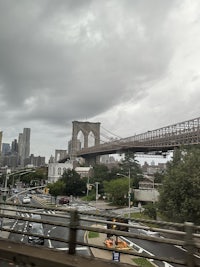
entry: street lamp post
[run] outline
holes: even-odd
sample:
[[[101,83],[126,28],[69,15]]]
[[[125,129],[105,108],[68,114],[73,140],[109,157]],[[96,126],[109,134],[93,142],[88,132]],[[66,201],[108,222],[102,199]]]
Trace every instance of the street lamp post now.
[[[98,187],[99,183],[97,182],[95,182],[96,190],[96,213],[97,211],[97,201],[99,197],[98,194]]]
[[[3,197],[4,203],[6,201],[8,188],[7,189],[7,184],[9,177],[10,171],[11,173],[10,168],[9,170],[6,166],[6,171],[5,176],[6,174],[5,178],[4,191]]]
[[[129,170],[128,176],[125,175],[120,173],[117,173],[118,176],[123,176],[127,178],[128,178],[129,183],[128,184],[128,213],[129,211],[128,216],[130,220],[130,215],[131,211],[130,213],[131,205],[131,194],[130,179],[130,167]]]
[[[23,171],[19,171],[15,173],[10,174],[10,177],[12,175],[13,176],[12,179],[12,188],[14,188],[14,184],[15,176],[16,176],[20,179],[21,176],[26,174],[33,173],[36,171],[34,170],[21,170]]]
[[[7,195],[7,190],[8,190],[7,186],[7,182],[9,178],[8,174],[6,172],[5,182],[4,189],[3,200],[6,201]]]
[[[94,186],[96,189],[96,206],[95,204],[96,208],[96,212],[97,210],[97,201],[99,197],[98,189],[99,183],[100,182],[94,182],[96,183],[92,184],[87,183],[87,197],[88,195],[88,191],[91,190],[92,187]]]

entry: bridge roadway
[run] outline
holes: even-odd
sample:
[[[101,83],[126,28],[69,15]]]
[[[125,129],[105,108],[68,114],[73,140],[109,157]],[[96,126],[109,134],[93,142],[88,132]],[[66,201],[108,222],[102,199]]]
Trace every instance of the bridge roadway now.
[[[85,158],[86,159],[90,159],[101,155],[118,153],[119,154],[123,153],[129,150],[136,152],[141,152],[145,153],[158,151],[165,152],[184,145],[195,145],[200,143],[200,118],[196,118],[194,119],[178,123],[140,134],[106,143],[97,145],[92,147],[84,148],[77,152],[76,156]]]

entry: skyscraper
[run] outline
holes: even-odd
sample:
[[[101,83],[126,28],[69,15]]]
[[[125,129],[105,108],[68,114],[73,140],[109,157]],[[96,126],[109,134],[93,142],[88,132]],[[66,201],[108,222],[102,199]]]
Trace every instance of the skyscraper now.
[[[30,128],[24,128],[22,133],[19,134],[18,143],[18,151],[20,159],[20,165],[24,166],[24,160],[29,157],[30,153]]]
[[[9,154],[11,150],[10,149],[10,144],[8,143],[2,143],[2,156],[7,155]]]
[[[18,151],[18,146],[17,139],[15,139],[12,141],[11,148],[11,153],[17,153]]]
[[[0,131],[0,155],[1,157],[2,145],[2,131]]]

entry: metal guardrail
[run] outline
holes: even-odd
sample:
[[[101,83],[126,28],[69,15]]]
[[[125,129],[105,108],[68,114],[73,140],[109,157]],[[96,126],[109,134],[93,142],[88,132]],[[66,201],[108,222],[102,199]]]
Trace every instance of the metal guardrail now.
[[[164,257],[142,254],[137,251],[132,246],[129,250],[117,249],[122,254],[133,256],[142,257],[153,260],[167,262],[171,264],[177,264],[190,267],[200,266],[200,262],[195,255],[200,251],[200,234],[198,234],[200,227],[188,222],[182,224],[159,221],[148,220],[131,220],[129,224],[113,221],[111,220],[123,217],[105,214],[98,214],[95,212],[79,212],[75,209],[67,208],[65,210],[58,208],[53,209],[56,213],[55,217],[63,218],[62,222],[54,220],[32,219],[34,218],[20,216],[17,214],[25,212],[45,215],[39,211],[41,208],[34,206],[27,206],[25,211],[23,205],[0,203],[1,206],[0,221],[8,219],[32,222],[39,222],[46,225],[65,227],[69,229],[68,239],[48,236],[43,236],[46,240],[52,240],[62,242],[68,244],[68,254],[60,251],[43,247],[37,247],[29,245],[13,242],[4,239],[0,239],[0,257],[6,260],[11,260],[19,266],[35,266],[39,267],[48,266],[55,266],[59,267],[64,266],[84,266],[81,260],[87,265],[91,262],[91,258],[76,255],[76,248],[78,245],[85,246],[91,249],[98,249],[102,251],[116,252],[116,248],[107,248],[102,242],[102,245],[96,244],[89,239],[81,241],[77,239],[77,232],[81,230],[89,232],[96,232],[100,234],[111,235],[128,238],[140,239],[155,242],[180,246],[186,250],[186,258],[181,260],[176,258]],[[161,234],[164,238],[157,237],[138,234],[130,231],[132,229],[137,229],[155,231]],[[5,227],[3,224],[1,231],[23,235],[30,235],[28,231],[23,233],[17,230]],[[112,227],[121,229],[121,227],[129,228],[129,232],[112,229]],[[99,260],[102,264],[98,266],[104,266],[104,260]],[[53,216],[46,212],[45,216]],[[45,208],[45,210],[52,210],[52,208]],[[136,221],[141,224],[134,224]],[[111,229],[107,229],[110,224]],[[148,225],[157,225],[152,227]],[[31,234],[34,236],[42,236]],[[95,263],[96,267],[99,265]]]

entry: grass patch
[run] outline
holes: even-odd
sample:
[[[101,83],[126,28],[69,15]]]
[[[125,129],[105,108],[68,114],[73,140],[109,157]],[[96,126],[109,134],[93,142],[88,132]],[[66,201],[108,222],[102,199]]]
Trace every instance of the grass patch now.
[[[151,220],[151,218],[143,213],[144,212],[139,213],[141,212],[137,212],[135,213],[131,213],[131,219],[135,219],[133,218],[138,219],[144,219]]]
[[[146,259],[144,258],[134,258],[133,261],[135,263],[140,267],[154,267],[154,265]]]
[[[99,233],[98,232],[94,232],[90,231],[88,235],[88,238],[98,238],[99,237]]]
[[[133,219],[139,219],[152,220],[152,218],[151,218],[147,215],[142,212],[143,213],[139,213],[140,212],[136,213],[132,213],[131,215],[131,219],[135,220]],[[149,223],[145,222],[144,224],[149,227],[157,227],[159,226],[155,223]]]

